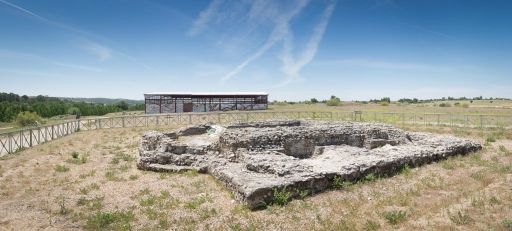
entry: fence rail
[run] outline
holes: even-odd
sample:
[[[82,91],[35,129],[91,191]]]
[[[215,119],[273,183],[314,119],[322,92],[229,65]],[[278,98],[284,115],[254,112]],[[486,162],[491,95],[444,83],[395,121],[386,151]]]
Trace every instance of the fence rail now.
[[[238,122],[289,119],[322,120],[345,121],[377,121],[400,125],[442,126],[476,128],[499,128],[512,129],[512,115],[472,115],[450,114],[434,114],[426,113],[422,114],[387,112],[315,112],[311,111],[289,112],[253,112],[215,113],[181,113],[125,116],[111,117],[102,117],[69,121],[57,124],[30,128],[0,134],[0,156],[17,152],[29,147],[60,138],[79,131],[93,130],[114,128],[181,125],[197,124],[209,122],[223,124]]]

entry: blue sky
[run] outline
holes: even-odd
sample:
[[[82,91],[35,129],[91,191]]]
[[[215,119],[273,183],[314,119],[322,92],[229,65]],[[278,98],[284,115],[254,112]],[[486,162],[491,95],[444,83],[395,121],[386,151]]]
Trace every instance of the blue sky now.
[[[345,100],[364,100],[388,96],[395,100],[402,97],[433,98],[447,96],[476,96],[512,98],[512,1],[434,0],[338,0],[303,0],[291,1],[257,0],[169,1],[147,0],[134,1],[122,0],[44,0],[36,1],[14,0],[0,0],[0,91],[22,94],[79,97],[100,97],[142,99],[144,92],[163,91],[269,91],[271,99],[302,100],[313,97],[324,99],[334,94]]]

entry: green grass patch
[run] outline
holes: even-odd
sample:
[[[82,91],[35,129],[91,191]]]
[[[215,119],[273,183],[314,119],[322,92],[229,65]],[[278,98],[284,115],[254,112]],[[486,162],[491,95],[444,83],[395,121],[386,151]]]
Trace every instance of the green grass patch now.
[[[273,189],[273,200],[271,204],[273,205],[277,205],[282,206],[287,204],[290,201],[292,194],[293,196],[292,192],[288,191],[287,191],[286,187],[284,187],[280,189],[276,188]]]
[[[54,169],[56,172],[67,172],[71,169],[70,168],[64,165],[56,165]]]
[[[134,220],[135,216],[131,210],[126,211],[104,212],[100,211],[88,217],[86,223],[85,228],[89,230],[132,230],[130,222]]]
[[[406,220],[408,216],[408,214],[406,211],[400,210],[392,210],[394,211],[389,211],[381,212],[379,215],[386,220],[389,224],[394,225],[396,225]]]
[[[469,224],[473,222],[473,219],[466,213],[461,210],[459,210],[454,214],[449,211],[447,213],[450,220],[455,224],[460,226],[461,225],[465,225]]]

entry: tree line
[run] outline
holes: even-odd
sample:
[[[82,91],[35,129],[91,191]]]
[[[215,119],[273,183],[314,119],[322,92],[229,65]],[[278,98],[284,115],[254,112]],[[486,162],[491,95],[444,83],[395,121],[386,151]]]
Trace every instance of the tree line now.
[[[42,117],[49,118],[54,116],[70,114],[80,116],[103,115],[114,112],[127,111],[144,110],[144,105],[142,104],[130,105],[123,101],[116,104],[103,104],[80,102],[75,102],[68,100],[63,100],[58,98],[39,95],[34,97],[30,97],[25,95],[21,96],[13,93],[0,93],[0,122],[12,122],[20,112],[33,112]]]

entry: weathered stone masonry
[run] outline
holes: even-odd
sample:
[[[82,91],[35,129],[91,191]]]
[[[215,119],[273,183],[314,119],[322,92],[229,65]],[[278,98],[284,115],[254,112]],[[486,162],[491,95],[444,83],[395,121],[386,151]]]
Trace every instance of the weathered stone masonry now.
[[[473,141],[449,136],[436,135],[427,133],[407,132],[382,123],[327,122],[309,121],[273,121],[267,122],[243,123],[225,127],[211,124],[196,126],[165,133],[150,131],[143,136],[138,163],[138,167],[145,170],[178,172],[192,170],[211,174],[233,191],[237,199],[248,204],[249,208],[260,208],[272,202],[274,198],[273,190],[285,188],[296,196],[303,190],[313,193],[320,192],[331,186],[335,177],[351,181],[357,180],[370,173],[381,174],[394,174],[402,165],[416,166],[452,156],[464,154],[481,149],[481,145]]]

